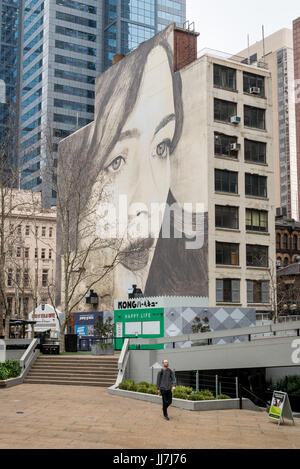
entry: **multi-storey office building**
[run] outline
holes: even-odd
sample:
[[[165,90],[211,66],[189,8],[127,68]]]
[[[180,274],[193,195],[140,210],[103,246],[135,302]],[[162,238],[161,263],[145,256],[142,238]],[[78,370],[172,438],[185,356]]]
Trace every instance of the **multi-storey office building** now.
[[[153,36],[161,26],[174,21],[183,22],[185,18],[185,0],[146,0],[142,1],[126,0],[24,0],[24,27],[21,129],[22,149],[22,188],[27,189],[42,190],[44,200],[48,205],[55,203],[56,194],[51,185],[51,177],[44,172],[47,149],[51,140],[51,147],[55,146],[60,138],[65,137],[94,119],[95,77],[112,63],[113,56],[117,53],[126,53],[143,41]]]
[[[272,124],[272,91],[270,74],[266,69],[248,65],[232,60],[226,60],[212,54],[195,55],[192,61],[184,62],[181,53],[186,53],[177,37],[185,39],[192,51],[196,49],[196,34],[171,26],[113,66],[97,78],[97,92],[95,104],[95,121],[60,143],[61,158],[76,159],[79,155],[93,171],[78,176],[78,184],[85,187],[87,200],[93,201],[105,177],[109,177],[110,190],[116,199],[118,193],[127,196],[128,207],[134,209],[135,202],[144,206],[131,213],[131,223],[151,225],[153,213],[153,203],[166,204],[162,224],[151,231],[150,236],[153,242],[139,260],[130,251],[130,241],[124,250],[129,256],[114,270],[109,282],[96,284],[92,287],[106,302],[102,308],[111,308],[113,298],[127,298],[127,289],[136,283],[146,296],[203,296],[210,307],[255,307],[262,312],[272,310],[272,281],[275,277],[276,266],[275,237],[274,178]],[[261,88],[257,95],[250,92],[254,78]],[[93,254],[90,264],[94,274],[97,269],[97,257]],[[119,115],[107,112],[118,102]],[[122,88],[119,77],[125,77],[128,89]],[[170,231],[166,230],[165,222],[172,225]],[[174,212],[174,217],[168,215],[170,207]],[[98,214],[101,201],[94,209]],[[187,239],[195,240],[190,245]]]
[[[296,147],[297,163],[298,185],[298,204],[300,208],[300,17],[293,22],[293,40],[294,62],[294,68],[295,90],[295,103],[296,125]]]
[[[282,29],[277,32],[256,43],[238,54],[246,58],[246,62],[256,64],[261,62],[266,63],[272,76],[273,102],[273,118],[274,152],[275,192],[275,204],[278,209],[278,214],[285,214],[290,218],[299,220],[299,179],[297,167],[296,140],[295,98],[294,81],[294,64],[293,35],[291,30],[287,29]]]
[[[19,101],[20,56],[21,33],[22,21],[22,0],[0,0],[0,85],[1,89],[0,106],[0,142],[3,142],[3,149],[8,146],[8,140],[12,140],[12,147],[16,148],[18,135],[15,129],[18,123]],[[10,153],[9,169],[13,169],[17,161],[15,160],[16,154]]]

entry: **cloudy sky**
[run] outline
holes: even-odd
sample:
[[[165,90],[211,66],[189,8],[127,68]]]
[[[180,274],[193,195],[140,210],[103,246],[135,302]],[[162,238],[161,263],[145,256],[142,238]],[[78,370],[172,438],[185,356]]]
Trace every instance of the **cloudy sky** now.
[[[262,25],[264,25],[265,33],[265,37],[284,27],[292,29],[292,21],[300,16],[300,0],[294,0],[187,0],[187,20],[195,22],[196,31],[200,32],[200,37],[198,40],[198,49],[209,48],[230,53],[235,53],[247,47],[247,36],[249,33],[251,44],[262,39]]]

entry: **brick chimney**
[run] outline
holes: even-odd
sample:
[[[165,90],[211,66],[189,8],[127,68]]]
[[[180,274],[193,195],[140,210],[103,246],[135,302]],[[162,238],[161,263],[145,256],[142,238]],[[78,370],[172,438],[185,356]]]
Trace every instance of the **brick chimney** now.
[[[197,59],[197,39],[200,34],[194,31],[177,27],[175,27],[174,32],[174,70],[176,71],[180,70]]]

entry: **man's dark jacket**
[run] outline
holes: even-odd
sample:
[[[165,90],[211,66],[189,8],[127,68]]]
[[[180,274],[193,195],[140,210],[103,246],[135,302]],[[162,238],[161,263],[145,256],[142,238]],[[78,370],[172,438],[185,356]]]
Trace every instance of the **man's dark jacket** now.
[[[157,379],[157,389],[164,390],[171,390],[171,386],[176,386],[176,380],[174,372],[171,369],[167,368],[167,370],[162,369],[158,372]]]

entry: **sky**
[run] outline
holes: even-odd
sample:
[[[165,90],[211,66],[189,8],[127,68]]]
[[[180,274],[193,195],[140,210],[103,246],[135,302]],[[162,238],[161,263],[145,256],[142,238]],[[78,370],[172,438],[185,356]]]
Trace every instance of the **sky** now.
[[[247,48],[247,36],[249,33],[250,41],[250,45],[262,39],[262,25],[264,25],[265,37],[283,28],[288,28],[292,29],[292,21],[300,16],[300,0],[294,0],[190,0],[186,0],[187,6],[187,19],[191,22],[195,21],[195,30],[201,34],[198,40],[198,50],[205,48],[213,49],[233,54]]]

